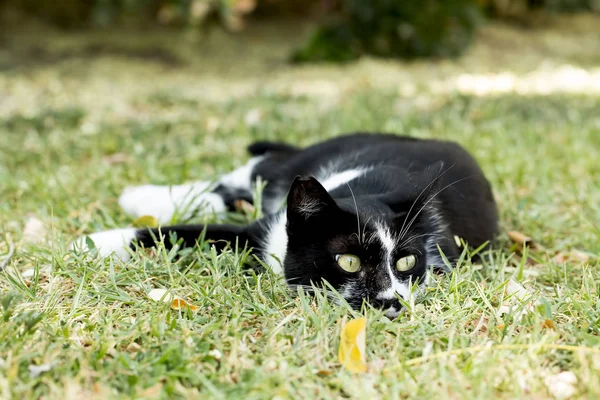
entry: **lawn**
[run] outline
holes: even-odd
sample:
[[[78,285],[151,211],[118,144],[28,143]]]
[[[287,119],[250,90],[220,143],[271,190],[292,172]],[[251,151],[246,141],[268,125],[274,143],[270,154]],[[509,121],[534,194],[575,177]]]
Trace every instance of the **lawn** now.
[[[300,38],[278,27],[257,27],[239,40],[217,32],[201,38],[166,31],[138,36],[128,32],[66,34],[55,32],[14,34],[0,53],[0,258],[6,257],[13,244],[16,249],[0,276],[0,398],[311,398],[596,398],[600,397],[600,104],[599,18],[557,20],[546,29],[529,30],[493,24],[484,29],[473,49],[459,60],[406,63],[368,59],[347,66],[288,66],[284,55]],[[277,139],[303,145],[357,129],[456,140],[474,153],[492,183],[501,212],[502,236],[478,263],[466,256],[452,273],[437,279],[421,300],[407,303],[405,312],[393,322],[373,308],[358,312],[330,304],[326,298],[288,292],[281,277],[244,270],[240,265],[248,254],[241,250],[216,256],[205,245],[179,259],[164,251],[124,263],[69,253],[68,244],[80,235],[131,224],[133,219],[120,210],[115,199],[125,186],[144,183],[173,184],[196,179],[212,179],[246,161],[245,145],[256,139]],[[342,319],[367,316],[367,373],[355,375],[341,368],[337,356]],[[147,298],[153,288],[167,288],[198,307],[197,312],[171,310],[169,304]],[[507,230],[528,234],[538,245],[526,254],[507,237]]]

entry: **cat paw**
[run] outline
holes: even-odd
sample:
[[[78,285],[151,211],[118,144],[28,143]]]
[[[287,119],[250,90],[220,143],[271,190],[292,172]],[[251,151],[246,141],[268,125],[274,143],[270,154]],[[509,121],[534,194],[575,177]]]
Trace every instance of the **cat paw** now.
[[[120,196],[118,202],[122,209],[135,218],[145,215],[150,215],[154,217],[162,224],[169,224],[175,215],[180,219],[190,218],[199,212],[208,213],[225,211],[226,209],[223,199],[217,194],[210,192],[210,184],[206,182],[197,182],[189,184],[170,186],[148,185],[126,187]]]
[[[91,250],[88,246],[88,238],[92,241],[99,254],[102,258],[115,257],[123,261],[128,261],[131,256],[129,251],[129,247],[131,243],[136,236],[137,229],[133,228],[123,228],[104,231],[99,232],[84,236],[78,239],[70,245],[70,250],[78,252],[83,252]]]

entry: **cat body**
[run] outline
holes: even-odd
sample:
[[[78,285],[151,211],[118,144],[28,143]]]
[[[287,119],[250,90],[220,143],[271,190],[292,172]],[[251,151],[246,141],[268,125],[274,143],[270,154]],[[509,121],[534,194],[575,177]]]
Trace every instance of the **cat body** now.
[[[399,298],[407,299],[412,285],[425,283],[431,270],[445,270],[458,258],[459,248],[454,237],[459,237],[472,246],[478,246],[494,238],[497,231],[497,210],[490,186],[475,160],[460,146],[451,142],[417,139],[384,134],[359,133],[339,137],[302,149],[287,144],[264,142],[255,143],[247,149],[252,157],[246,165],[224,176],[215,184],[199,182],[171,187],[148,185],[126,189],[119,199],[120,205],[133,216],[153,215],[166,224],[178,210],[185,207],[188,213],[200,210],[218,212],[234,209],[237,200],[252,201],[254,186],[258,178],[267,183],[261,195],[264,217],[246,226],[226,225],[177,225],[148,230],[129,228],[96,233],[89,236],[102,255],[116,254],[126,260],[131,252],[125,248],[136,243],[148,247],[155,246],[155,238],[165,237],[164,246],[173,246],[169,238],[176,237],[182,246],[193,246],[204,233],[220,251],[229,244],[251,247],[258,258],[275,272],[282,273],[290,287],[301,286],[308,289],[325,281],[336,290],[354,307],[358,308],[366,301],[385,310],[388,316],[395,317],[401,309]],[[78,245],[85,247],[85,240],[80,240]]]

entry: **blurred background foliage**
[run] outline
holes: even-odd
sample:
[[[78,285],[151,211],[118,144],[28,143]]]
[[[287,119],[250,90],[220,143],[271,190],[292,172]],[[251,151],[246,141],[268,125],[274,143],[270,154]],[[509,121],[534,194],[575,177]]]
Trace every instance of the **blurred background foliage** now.
[[[513,21],[530,26],[542,14],[559,12],[600,11],[600,0],[428,0],[414,1],[392,0],[139,0],[4,0],[0,5],[0,22],[5,27],[25,19],[34,19],[67,30],[124,26],[143,29],[158,25],[184,29],[211,29],[217,25],[237,34],[243,34],[246,24],[259,23],[265,19],[303,18],[312,20],[316,26],[311,36],[291,56],[291,61],[348,61],[366,54],[384,57],[410,58],[423,57],[452,57],[461,54],[471,43],[478,26],[487,19],[496,18]]]

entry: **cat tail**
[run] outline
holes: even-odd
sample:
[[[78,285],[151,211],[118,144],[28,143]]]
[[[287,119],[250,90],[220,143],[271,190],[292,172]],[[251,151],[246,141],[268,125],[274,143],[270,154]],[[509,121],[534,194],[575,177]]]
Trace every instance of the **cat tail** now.
[[[283,154],[287,154],[294,153],[300,150],[299,148],[292,145],[286,143],[278,142],[259,141],[253,143],[248,146],[247,150],[251,156],[261,156],[269,153],[271,154],[276,153]]]

